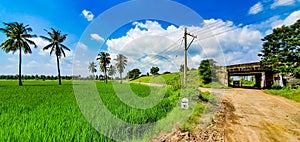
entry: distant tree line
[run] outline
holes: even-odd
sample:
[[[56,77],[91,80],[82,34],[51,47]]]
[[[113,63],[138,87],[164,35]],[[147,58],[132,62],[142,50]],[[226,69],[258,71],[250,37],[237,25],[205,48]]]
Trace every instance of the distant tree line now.
[[[58,76],[48,75],[22,75],[21,78],[22,76],[22,80],[57,80],[58,78]],[[17,80],[19,79],[19,75],[0,75],[0,79],[13,80]],[[61,76],[61,78],[65,80],[80,79],[80,76]]]
[[[124,71],[127,65],[127,57],[122,54],[117,54],[117,56],[114,60],[116,61],[115,65],[112,65],[111,62],[112,58],[110,57],[110,53],[104,52],[100,52],[97,57],[96,59],[99,63],[99,70],[105,74],[103,75],[95,75],[95,74],[97,71],[97,66],[95,62],[90,62],[88,68],[89,72],[93,73],[88,77],[88,79],[103,80],[107,83],[107,80],[115,78],[115,79],[120,80],[120,83],[122,83],[122,78],[123,80],[122,74]],[[149,72],[148,71],[146,75],[141,75],[141,73],[140,69],[136,68],[127,72],[126,76],[123,78],[129,78],[127,79],[133,80],[138,78],[142,76],[149,76]],[[151,67],[150,69],[150,73],[153,75],[159,75],[159,67]],[[114,76],[117,72],[119,73],[119,77],[114,77]],[[162,74],[167,74],[171,72],[165,72]]]

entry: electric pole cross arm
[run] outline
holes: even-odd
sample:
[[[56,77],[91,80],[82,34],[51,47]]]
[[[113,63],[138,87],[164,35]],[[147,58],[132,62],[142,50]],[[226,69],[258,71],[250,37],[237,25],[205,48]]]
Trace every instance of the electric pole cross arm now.
[[[185,26],[184,31],[184,82],[183,86],[184,88],[187,87],[187,51],[193,42],[195,38],[196,38],[198,37],[187,32],[187,28]],[[192,41],[191,41],[188,46],[187,42],[187,36],[189,36],[193,37]]]

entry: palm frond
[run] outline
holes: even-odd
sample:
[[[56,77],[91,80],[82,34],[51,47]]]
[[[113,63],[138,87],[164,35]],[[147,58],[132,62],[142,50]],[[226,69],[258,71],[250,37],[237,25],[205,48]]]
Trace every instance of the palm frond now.
[[[30,25],[26,25],[25,28],[26,31],[31,32],[32,32],[32,28],[28,27]]]
[[[32,45],[34,45],[35,48],[38,46],[34,43],[36,42],[31,41],[33,40],[27,39],[25,37],[25,41]]]
[[[59,42],[62,42],[66,40],[67,34],[65,34],[59,37]]]
[[[4,31],[2,32],[7,33],[10,32],[8,30],[4,28],[0,28],[0,31]]]
[[[52,47],[50,51],[50,57],[55,49],[52,45]]]
[[[64,57],[66,57],[65,53],[63,49],[60,49],[60,50]]]
[[[24,53],[26,54],[29,53],[31,54],[32,52],[30,47],[28,43],[27,42],[23,42]]]
[[[53,49],[53,43],[51,43],[49,44],[42,49],[44,50],[48,50],[51,46]]]
[[[45,30],[49,36],[50,37],[43,36],[39,36],[42,38],[52,43],[43,48],[43,50],[49,49],[51,46],[50,55],[54,52],[55,52],[56,56],[60,57],[59,58],[63,55],[65,58],[66,56],[64,49],[65,50],[72,51],[69,48],[62,44],[62,43],[66,38],[67,34],[66,34],[62,36],[61,35],[61,31],[57,30],[56,30],[53,28],[51,28],[51,31]]]
[[[1,44],[2,49],[7,53],[11,51],[13,51],[13,52],[17,50],[15,45],[15,41],[12,39],[8,39],[10,40],[7,40]]]
[[[66,50],[71,51],[70,49],[63,44],[61,44],[59,45],[63,47],[62,48]]]
[[[40,36],[41,38],[50,42],[52,42],[52,39],[45,36]]]
[[[22,34],[21,36],[24,38],[33,38],[38,37],[34,34]]]

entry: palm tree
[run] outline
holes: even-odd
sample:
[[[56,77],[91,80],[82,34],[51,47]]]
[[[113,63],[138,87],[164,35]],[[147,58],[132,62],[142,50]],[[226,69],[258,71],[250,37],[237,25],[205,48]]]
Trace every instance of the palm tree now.
[[[50,42],[50,44],[44,47],[43,50],[46,50],[51,49],[50,52],[50,57],[54,51],[55,53],[57,62],[58,76],[59,81],[59,85],[61,85],[60,65],[59,61],[63,54],[64,58],[66,56],[64,50],[66,50],[70,51],[70,49],[63,44],[62,43],[66,40],[67,34],[61,34],[61,31],[51,28],[52,32],[45,30],[47,32],[50,37],[43,36],[39,36],[42,38]]]
[[[108,72],[108,73],[112,78],[113,80],[113,76],[114,76],[116,72],[116,68],[112,65],[110,65]]]
[[[120,82],[122,85],[122,73],[123,73],[126,66],[127,66],[126,62],[127,64],[127,57],[121,54],[118,54],[116,59],[115,60],[117,61],[115,66],[116,66],[120,75],[121,82]]]
[[[94,74],[96,71],[97,73],[96,66],[95,62],[90,62],[89,65],[88,70],[89,68],[89,70],[93,75],[93,79],[95,75]]]
[[[8,39],[5,41],[0,45],[3,50],[8,53],[8,52],[12,51],[14,54],[18,49],[19,51],[19,86],[22,86],[21,63],[22,65],[22,49],[24,50],[24,54],[31,53],[32,53],[30,45],[34,45],[35,49],[37,47],[36,45],[30,38],[36,37],[36,35],[34,34],[28,34],[28,32],[32,32],[32,29],[28,26],[30,25],[23,25],[23,23],[13,22],[15,23],[4,23],[5,27],[6,28],[0,28],[0,31],[3,31]]]
[[[104,71],[106,83],[107,85],[107,67],[109,66],[111,58],[110,59],[110,54],[105,52],[100,52],[102,53],[98,54],[97,60],[99,60],[100,64],[100,69],[103,73]]]

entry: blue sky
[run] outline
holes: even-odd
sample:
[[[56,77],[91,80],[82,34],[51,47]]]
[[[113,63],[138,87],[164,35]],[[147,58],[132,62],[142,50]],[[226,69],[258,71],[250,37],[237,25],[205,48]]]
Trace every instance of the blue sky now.
[[[93,61],[100,51],[108,51],[114,59],[116,54],[121,53],[128,56],[129,60],[127,69],[140,68],[144,74],[149,71],[150,66],[157,66],[161,68],[160,72],[169,71],[177,71],[182,61],[182,41],[183,27],[187,27],[189,32],[198,36],[198,37],[189,50],[189,68],[197,68],[201,60],[207,58],[212,58],[218,61],[219,64],[231,64],[260,61],[257,55],[261,47],[261,38],[270,33],[272,29],[282,25],[287,25],[291,24],[300,18],[299,8],[300,8],[299,0],[232,0],[228,1],[220,0],[177,0],[173,1],[159,0],[135,0],[131,1],[113,0],[53,0],[49,1],[33,0],[16,0],[12,1],[0,1],[0,22],[13,22],[17,21],[25,24],[29,24],[35,34],[39,35],[46,35],[44,29],[56,28],[69,35],[64,44],[71,48],[72,52],[67,53],[67,57],[61,59],[62,75],[80,74],[84,76],[90,74],[87,69],[88,63]],[[40,49],[48,43],[40,38],[35,38],[34,40],[39,47],[33,50],[33,54],[23,56],[23,73],[33,75],[38,74],[53,75],[57,74],[56,64],[54,56],[50,57],[48,51],[43,51]],[[0,51],[0,74],[11,74],[13,75],[18,73],[18,55]],[[0,42],[7,40],[3,33],[0,33]]]

